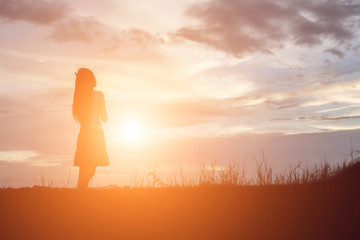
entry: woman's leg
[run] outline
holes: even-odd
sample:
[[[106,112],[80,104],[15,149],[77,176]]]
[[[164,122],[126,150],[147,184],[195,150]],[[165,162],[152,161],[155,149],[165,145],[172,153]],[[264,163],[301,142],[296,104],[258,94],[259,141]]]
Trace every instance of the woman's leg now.
[[[87,184],[88,184],[90,180],[94,177],[96,169],[96,166],[90,166],[88,169],[88,179]]]
[[[94,175],[95,174],[96,166],[81,166],[79,167],[79,171],[78,186],[76,187],[83,189],[88,187],[88,184],[91,179]]]
[[[79,167],[79,172],[78,183],[77,188],[82,189],[87,187],[86,181],[85,179],[86,171],[86,167],[82,166]]]

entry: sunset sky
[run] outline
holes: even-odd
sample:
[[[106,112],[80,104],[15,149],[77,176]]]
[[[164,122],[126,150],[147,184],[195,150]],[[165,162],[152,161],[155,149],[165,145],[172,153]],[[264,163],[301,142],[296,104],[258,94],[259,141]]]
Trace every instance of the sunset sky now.
[[[105,133],[111,165],[97,170],[95,185],[118,184],[131,184],[130,176],[135,168],[144,168],[155,165],[166,172],[182,165],[188,171],[196,170],[200,158],[215,159],[221,165],[235,159],[251,168],[264,149],[271,164],[278,169],[286,168],[300,161],[306,164],[320,163],[325,154],[329,162],[340,162],[350,151],[351,143],[356,150],[360,147],[360,40],[359,36],[360,18],[360,1],[262,0],[179,0],[175,1],[145,0],[124,1],[120,0],[86,1],[0,0],[0,183],[15,186],[32,186],[43,175],[49,179],[67,175],[70,170],[75,180],[77,170],[72,164],[79,127],[72,117],[71,112],[75,73],[81,66],[93,70],[98,82],[97,89],[104,93],[110,122],[103,125]]]

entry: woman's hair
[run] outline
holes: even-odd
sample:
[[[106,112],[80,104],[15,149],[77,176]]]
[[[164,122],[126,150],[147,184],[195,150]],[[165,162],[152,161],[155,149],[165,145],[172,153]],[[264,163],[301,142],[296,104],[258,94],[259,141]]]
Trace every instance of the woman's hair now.
[[[75,73],[76,77],[75,84],[75,88],[73,102],[72,111],[74,119],[79,122],[82,126],[86,126],[89,120],[91,112],[91,106],[93,95],[93,89],[96,85],[96,79],[92,71],[86,68],[80,68],[77,73]]]

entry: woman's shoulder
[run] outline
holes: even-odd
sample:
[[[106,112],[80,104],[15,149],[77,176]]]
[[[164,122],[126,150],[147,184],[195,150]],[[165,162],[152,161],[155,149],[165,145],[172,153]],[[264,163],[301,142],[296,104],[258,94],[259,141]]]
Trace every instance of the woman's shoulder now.
[[[94,91],[95,96],[94,94],[96,101],[102,102],[105,102],[105,98],[103,93],[100,91]]]

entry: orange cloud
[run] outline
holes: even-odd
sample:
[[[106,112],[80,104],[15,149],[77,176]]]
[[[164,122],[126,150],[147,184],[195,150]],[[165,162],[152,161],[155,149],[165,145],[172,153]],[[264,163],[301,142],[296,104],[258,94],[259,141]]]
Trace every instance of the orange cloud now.
[[[18,0],[14,1],[10,0],[3,0],[0,4],[0,17],[10,20],[20,20],[32,23],[39,24],[50,24],[57,21],[62,19],[68,14],[71,9],[68,4],[62,1],[31,0]]]

